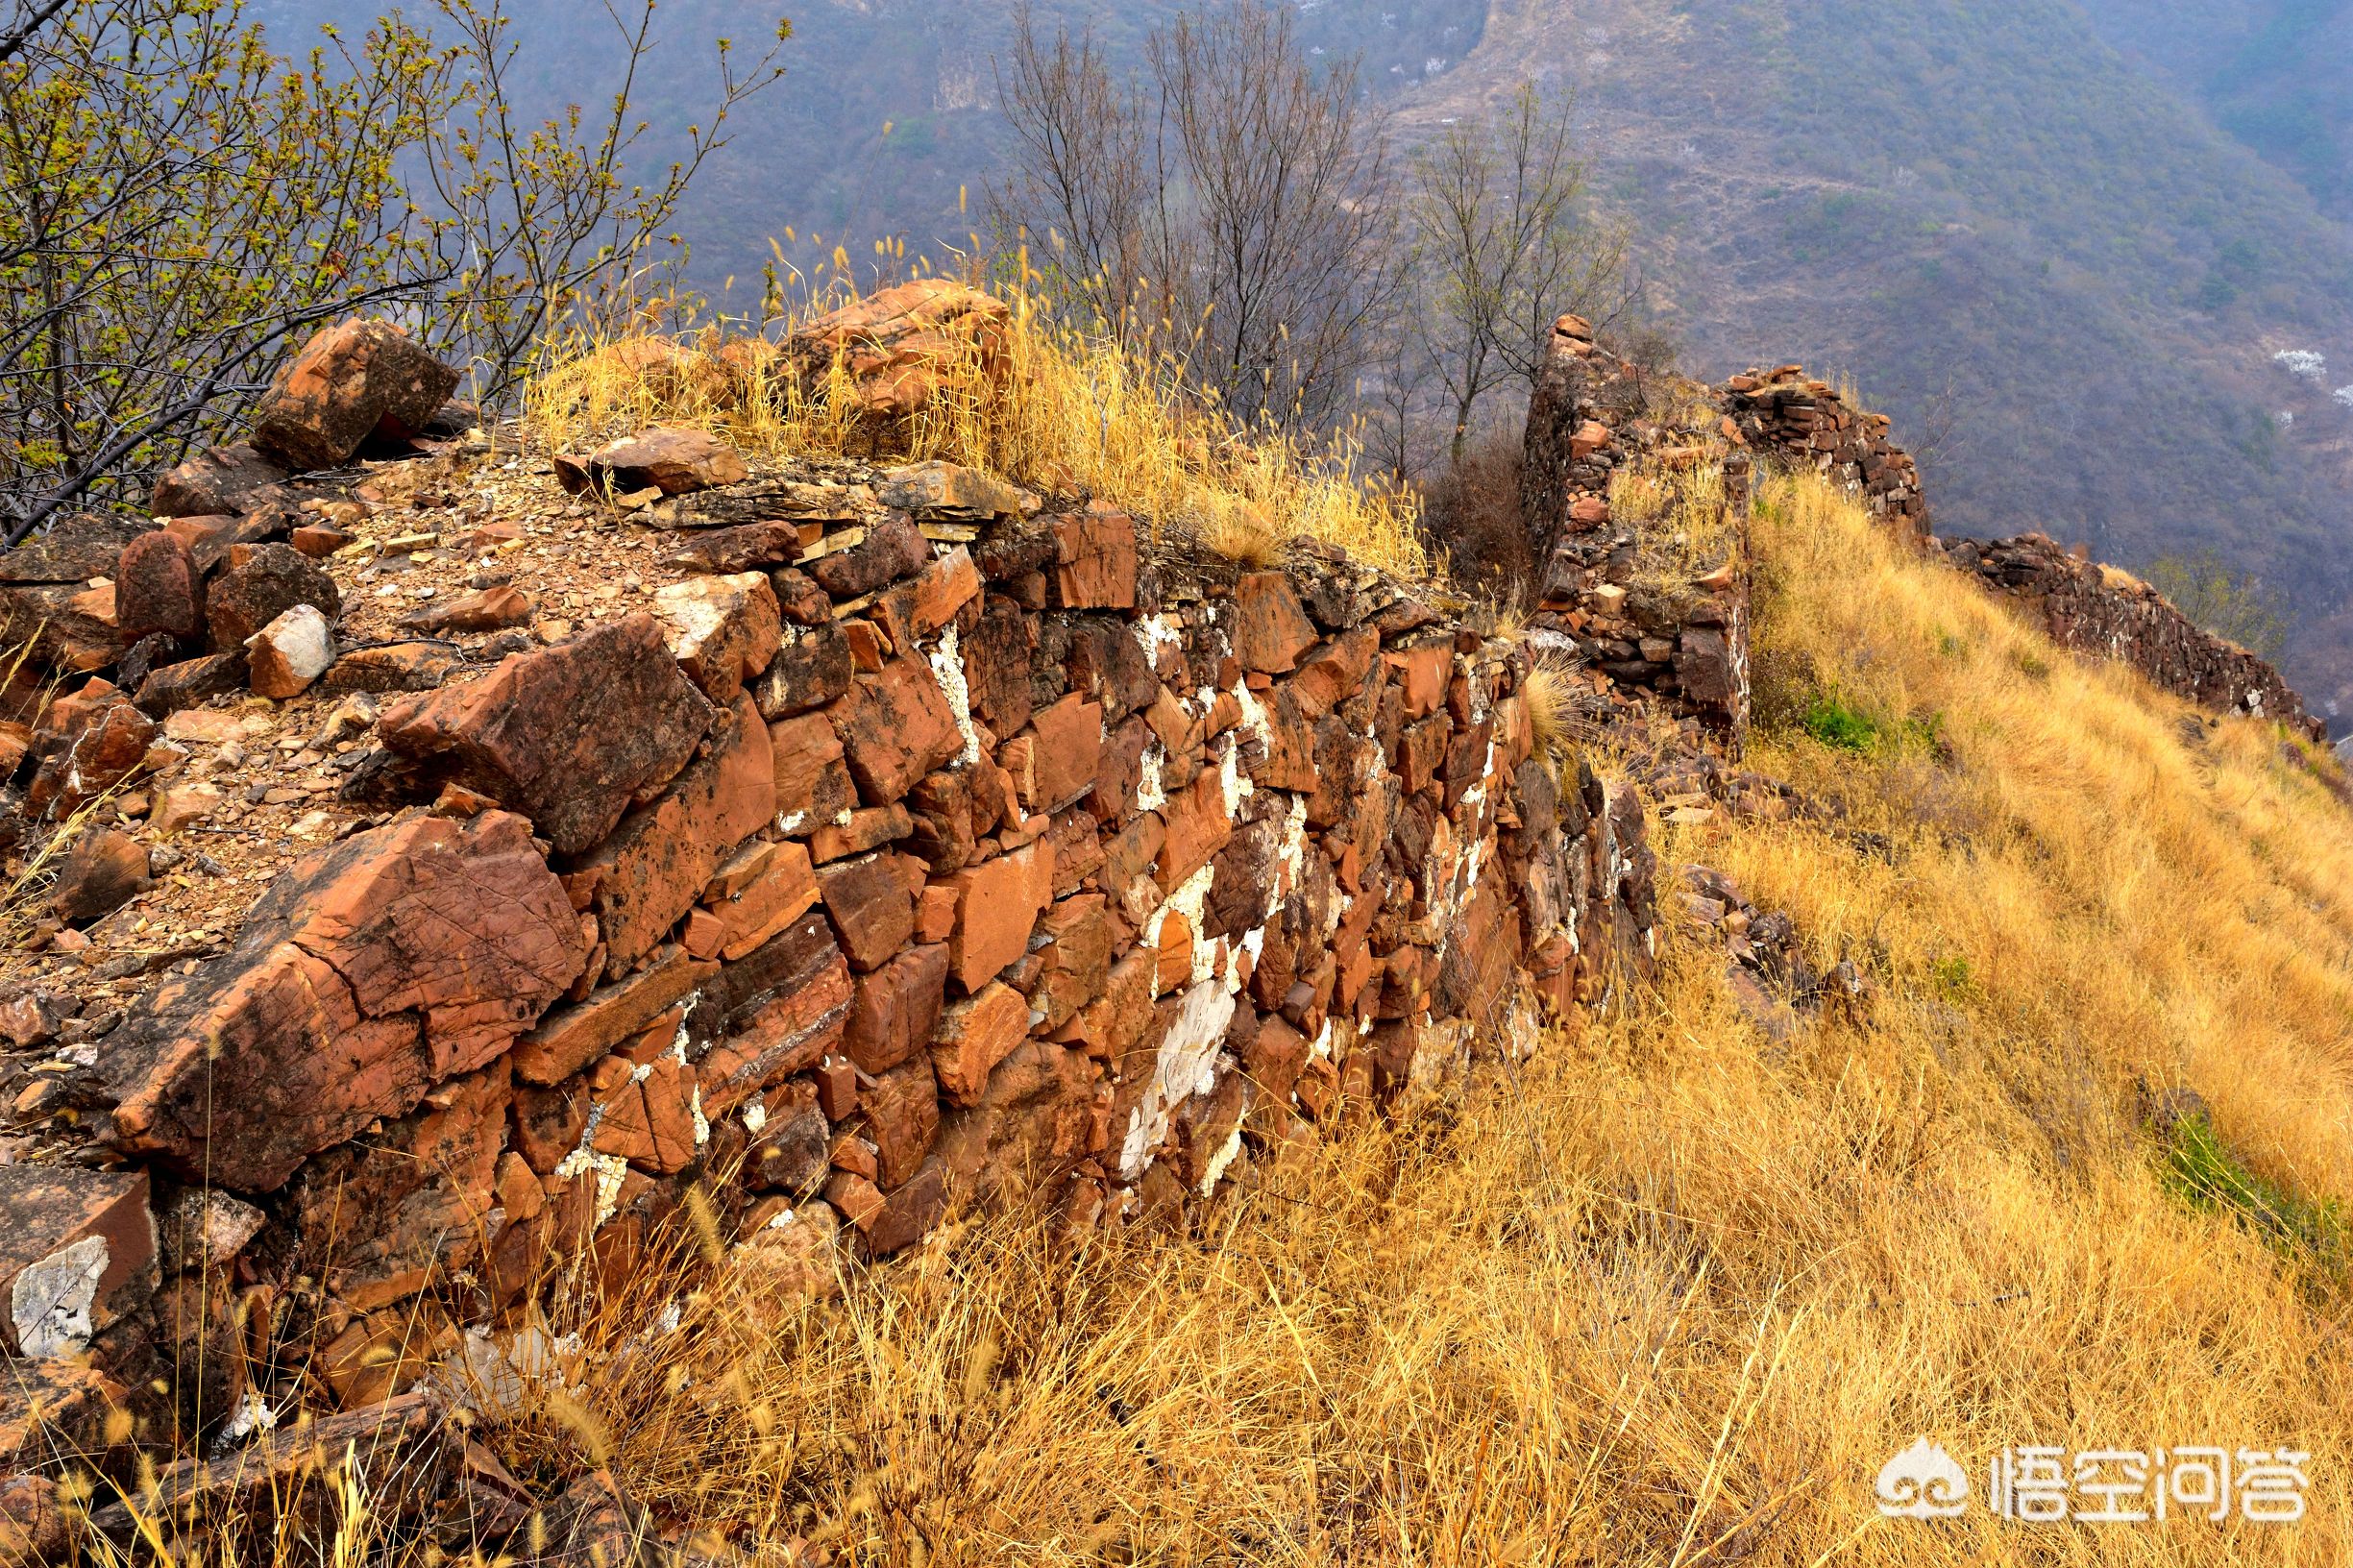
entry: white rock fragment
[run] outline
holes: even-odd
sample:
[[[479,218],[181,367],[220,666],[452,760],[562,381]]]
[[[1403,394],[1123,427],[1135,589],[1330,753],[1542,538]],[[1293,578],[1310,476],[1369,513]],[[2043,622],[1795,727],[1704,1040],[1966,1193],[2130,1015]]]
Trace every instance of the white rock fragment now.
[[[257,695],[282,700],[302,694],[335,661],[335,646],[331,627],[318,607],[297,603],[246,640],[250,687]]]
[[[19,1351],[27,1358],[39,1359],[74,1354],[86,1348],[93,1332],[92,1311],[99,1284],[110,1263],[110,1249],[103,1236],[89,1236],[21,1269],[11,1287],[11,1318]]]

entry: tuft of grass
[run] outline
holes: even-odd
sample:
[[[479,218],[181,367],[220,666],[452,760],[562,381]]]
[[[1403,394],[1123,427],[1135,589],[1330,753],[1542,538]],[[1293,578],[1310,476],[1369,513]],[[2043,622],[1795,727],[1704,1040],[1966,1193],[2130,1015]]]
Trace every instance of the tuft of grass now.
[[[1533,749],[1565,787],[1573,775],[1574,757],[1580,747],[1593,740],[1597,732],[1597,698],[1579,660],[1556,651],[1536,655],[1522,689]]]
[[[1054,495],[1092,494],[1133,509],[1147,522],[1228,530],[1238,515],[1262,520],[1227,538],[1261,559],[1294,537],[1317,539],[1399,576],[1427,580],[1442,576],[1442,561],[1422,542],[1415,493],[1366,465],[1359,439],[1345,431],[1327,437],[1274,428],[1246,428],[1186,391],[1178,356],[1057,317],[1032,293],[1014,291],[1005,340],[1006,380],[994,390],[968,375],[896,433],[909,460],[939,458],[979,468]],[[745,324],[693,324],[692,306],[655,307],[561,342],[525,388],[523,428],[527,442],[547,450],[568,449],[662,422],[699,425],[756,456],[873,456],[875,433],[850,415],[843,365],[806,386],[773,345],[796,323],[847,299],[838,294],[751,331]]]
[[[1194,533],[1200,545],[1213,554],[1246,570],[1262,570],[1278,566],[1295,534],[1285,530],[1264,508],[1232,496],[1206,495],[1197,502],[1202,510],[1192,521]]]

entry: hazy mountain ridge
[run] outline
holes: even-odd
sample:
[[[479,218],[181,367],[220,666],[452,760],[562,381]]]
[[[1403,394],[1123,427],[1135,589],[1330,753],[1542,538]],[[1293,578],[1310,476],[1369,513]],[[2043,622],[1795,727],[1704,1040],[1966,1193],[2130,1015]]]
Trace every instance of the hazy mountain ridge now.
[[[2039,527],[2128,565],[2210,543],[2289,591],[2300,625],[2288,663],[2319,700],[2339,697],[2344,672],[2342,530],[2353,490],[2353,411],[2273,360],[2292,346],[2353,367],[2353,248],[2293,182],[2215,130],[2195,106],[2147,86],[2071,5],[2046,0],[1989,12],[1925,6],[1901,28],[1859,28],[1833,6],[1628,3],[1498,9],[1481,52],[1415,97],[1415,113],[1436,119],[1507,89],[1532,61],[1578,83],[1610,199],[1637,222],[1666,314],[1708,375],[1788,357],[1852,377],[1911,433],[1950,419],[1953,442],[1930,467],[1940,528],[1978,534]]]
[[[1575,82],[1582,95],[1601,201],[1636,223],[1654,309],[1705,375],[1790,358],[1851,379],[1916,439],[1946,423],[1954,430],[1927,466],[1943,530],[1983,535],[2039,527],[2129,566],[2209,544],[2288,593],[2296,625],[2286,665],[2317,701],[2353,708],[2353,576],[2342,544],[2353,506],[2353,412],[2333,392],[2353,380],[2353,232],[2327,217],[2280,147],[2218,128],[2258,65],[2321,91],[2333,67],[2278,44],[2281,27],[2310,47],[2337,35],[2344,7],[2292,0],[2026,0],[1997,12],[1930,3],[1892,25],[1819,1],[1299,0],[1301,33],[1314,48],[1364,54],[1366,78],[1400,104],[1407,138],[1534,79]],[[951,12],[900,0],[832,0],[796,6],[787,81],[749,110],[681,216],[700,282],[750,294],[773,235],[795,229],[788,258],[808,267],[844,243],[855,260],[882,234],[952,244],[980,227],[982,191],[1006,144],[991,61],[1009,36],[1013,0],[980,0]],[[645,108],[657,124],[643,151],[699,107],[707,69],[697,38],[756,32],[745,8],[723,0],[674,0]],[[553,0],[515,0],[527,71],[580,92],[610,49]],[[1145,31],[1179,8],[1172,0],[1127,8],[1057,0],[1041,16],[1091,21],[1117,58],[1137,61]],[[2238,47],[2240,87],[2194,64],[2217,42]],[[2320,380],[2293,376],[2275,356],[2288,350],[2322,355]],[[356,0],[278,0],[291,18]]]
[[[2130,60],[2181,87],[2204,105],[2218,125],[2302,184],[2328,215],[2353,223],[2353,7],[2344,0],[2081,0],[2100,35]]]

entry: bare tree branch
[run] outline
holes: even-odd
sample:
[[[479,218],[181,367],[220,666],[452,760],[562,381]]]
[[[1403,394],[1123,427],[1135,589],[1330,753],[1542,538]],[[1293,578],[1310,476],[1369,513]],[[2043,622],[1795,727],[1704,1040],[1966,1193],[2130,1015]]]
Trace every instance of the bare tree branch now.
[[[44,25],[58,16],[72,0],[48,0],[47,4],[37,7],[33,13],[16,26],[0,36],[0,61],[6,61],[20,53]]]

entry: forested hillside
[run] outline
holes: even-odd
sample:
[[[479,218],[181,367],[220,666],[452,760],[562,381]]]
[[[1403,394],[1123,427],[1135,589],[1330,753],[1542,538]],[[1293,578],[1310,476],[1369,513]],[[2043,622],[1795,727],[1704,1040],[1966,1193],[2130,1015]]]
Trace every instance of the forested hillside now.
[[[2120,52],[2203,102],[2220,127],[2304,184],[2325,211],[2341,221],[2353,221],[2353,7],[2341,0],[2085,0],[2085,10],[2103,37]]]

